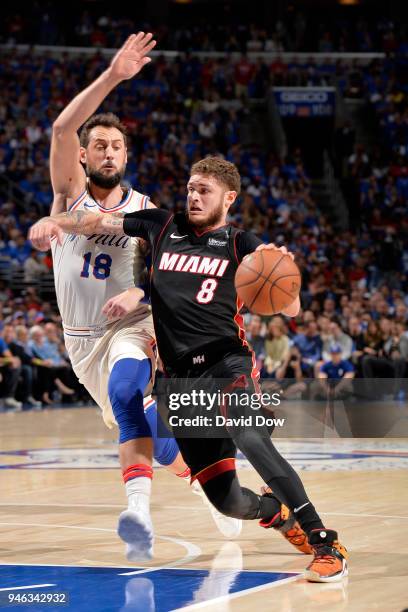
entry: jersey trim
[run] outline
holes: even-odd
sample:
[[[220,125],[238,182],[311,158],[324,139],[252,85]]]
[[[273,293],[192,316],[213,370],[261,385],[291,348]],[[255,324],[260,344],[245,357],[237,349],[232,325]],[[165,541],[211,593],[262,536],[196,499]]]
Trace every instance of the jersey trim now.
[[[165,230],[173,219],[174,219],[174,214],[172,214],[167,221],[161,230],[160,234],[158,236],[154,245],[153,244],[154,251],[154,255],[153,260],[157,259],[156,258],[156,251],[159,245]]]
[[[134,191],[133,189],[129,189],[129,190],[124,200],[122,199],[120,203],[116,205],[112,208],[106,208],[97,202],[96,203],[100,211],[101,212],[106,213],[110,213],[115,212],[123,208],[128,204],[130,200],[133,195]]]
[[[248,343],[246,339],[245,330],[243,324],[243,318],[240,313],[243,303],[237,296],[236,301],[236,313],[234,317],[234,322],[238,328],[238,336],[242,343],[242,347],[248,347]]]
[[[68,211],[73,211],[75,206],[76,209],[82,202],[84,198],[87,194],[87,190],[85,189],[71,205],[68,209]]]
[[[259,371],[256,365],[256,359],[255,352],[250,348],[246,339],[246,335],[243,322],[243,318],[240,311],[244,303],[237,297],[236,302],[236,306],[237,310],[234,317],[234,321],[238,327],[238,336],[242,343],[242,346],[247,348],[251,354],[252,359],[252,363],[251,378],[253,382],[256,392],[259,393],[260,391],[259,381],[260,375]]]
[[[238,257],[236,243],[236,238],[238,234],[239,233],[235,233],[234,236],[234,253],[236,260],[238,264],[238,266],[241,262]]]
[[[206,234],[209,233],[217,231],[223,228],[228,227],[231,225],[229,224],[225,224],[225,225],[218,227],[214,229],[209,229],[202,232],[197,232],[193,227],[193,232],[196,236],[197,237],[201,237]]]

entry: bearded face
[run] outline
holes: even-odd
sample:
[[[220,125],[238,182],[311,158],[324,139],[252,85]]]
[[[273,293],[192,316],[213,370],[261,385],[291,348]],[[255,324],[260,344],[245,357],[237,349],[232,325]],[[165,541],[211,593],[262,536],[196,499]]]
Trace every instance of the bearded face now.
[[[126,146],[123,135],[117,128],[113,127],[96,126],[91,130],[87,147],[81,147],[81,161],[85,167],[87,175],[92,183],[96,186],[103,189],[110,190],[119,185],[125,173],[127,158]]]
[[[187,202],[186,213],[189,224],[199,230],[202,229],[218,225],[223,222],[225,214],[224,201],[223,197],[216,203],[214,203],[212,208],[208,212],[199,208],[199,205]]]
[[[125,171],[125,166],[118,170],[112,166],[104,166],[99,169],[97,169],[89,164],[86,164],[86,169],[87,175],[92,183],[101,188],[106,189],[112,189],[118,185],[121,181],[124,175]]]

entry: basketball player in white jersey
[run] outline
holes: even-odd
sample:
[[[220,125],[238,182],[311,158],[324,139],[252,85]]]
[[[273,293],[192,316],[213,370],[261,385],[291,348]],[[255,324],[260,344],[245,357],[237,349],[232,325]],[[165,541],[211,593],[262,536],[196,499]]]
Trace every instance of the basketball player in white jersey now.
[[[105,423],[110,427],[116,422],[119,428],[119,457],[128,500],[128,508],[119,517],[118,534],[127,543],[127,558],[131,561],[148,559],[152,557],[153,534],[149,506],[152,474],[152,456],[177,475],[188,477],[189,470],[181,457],[175,439],[158,439],[156,425],[157,413],[155,404],[149,394],[153,381],[156,361],[154,329],[149,305],[144,301],[144,293],[137,283],[144,262],[137,239],[116,235],[94,234],[90,236],[65,235],[62,244],[52,241],[55,283],[58,303],[63,322],[66,346],[75,372],[102,410]],[[71,101],[54,122],[51,146],[50,166],[54,197],[51,216],[67,209],[100,212],[130,212],[153,206],[147,197],[132,189],[125,190],[121,184],[127,162],[126,129],[112,113],[93,115],[110,91],[122,81],[134,77],[150,60],[148,54],[155,45],[151,34],[141,33],[130,37],[114,57],[109,67],[94,82]],[[221,515],[211,506],[212,515],[222,533],[228,537],[240,534],[241,521]]]

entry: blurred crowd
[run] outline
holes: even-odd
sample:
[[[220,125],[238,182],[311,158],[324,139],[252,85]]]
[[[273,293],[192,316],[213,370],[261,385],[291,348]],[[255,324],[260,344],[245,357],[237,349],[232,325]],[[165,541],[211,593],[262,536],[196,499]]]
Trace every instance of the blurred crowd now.
[[[284,73],[290,74],[290,67],[278,61],[272,66],[242,57],[235,62],[224,59],[204,61],[188,55],[171,62],[160,57],[146,67],[141,78],[123,84],[110,95],[102,110],[116,112],[129,129],[129,151],[126,181],[149,195],[155,204],[175,211],[184,209],[186,179],[192,163],[208,154],[219,154],[236,163],[241,173],[243,190],[238,203],[231,212],[230,222],[258,234],[264,241],[284,245],[294,252],[302,273],[302,314],[291,322],[276,316],[268,320],[246,314],[248,334],[264,377],[272,379],[295,379],[296,385],[306,378],[392,377],[398,380],[407,375],[408,269],[407,175],[407,109],[406,90],[387,63],[373,63],[364,78],[361,95],[366,97],[379,121],[383,144],[369,150],[356,142],[352,126],[346,124],[335,133],[339,169],[358,196],[349,231],[339,231],[318,208],[311,195],[311,181],[305,169],[300,151],[295,149],[283,161],[257,146],[242,146],[241,130],[250,113],[248,98],[265,92],[265,84]],[[107,61],[97,54],[86,59],[63,54],[59,60],[49,55],[19,54],[9,49],[0,68],[0,171],[15,183],[22,197],[12,199],[0,195],[0,276],[7,281],[14,272],[22,274],[23,291],[6,282],[0,285],[1,383],[0,394],[6,407],[21,409],[22,405],[37,407],[63,399],[69,401],[87,399],[76,381],[64,351],[60,320],[55,307],[41,295],[41,283],[52,271],[51,257],[34,252],[26,239],[28,227],[40,216],[48,213],[52,198],[49,180],[48,160],[52,123],[70,99],[103,70]],[[344,65],[345,82],[353,82]],[[394,395],[399,396],[403,389],[396,386]],[[306,74],[311,65],[300,68]],[[348,390],[349,382],[338,389]],[[331,73],[339,74],[339,64]]]
[[[89,398],[84,388],[79,383],[72,370],[64,345],[60,318],[50,304],[41,300],[34,287],[28,287],[23,298],[15,298],[11,291],[6,289],[2,282],[0,305],[0,395],[3,409],[11,409],[17,411],[24,409],[39,409],[60,403],[87,402]]]
[[[143,16],[143,7],[138,12],[138,18],[120,15],[111,4],[106,11],[99,3],[94,7],[84,8],[83,3],[75,10],[66,10],[66,7],[36,0],[21,13],[10,11],[3,21],[0,31],[1,41],[13,44],[24,43],[50,45],[66,45],[117,48],[128,35],[139,30],[154,31],[161,49],[182,51],[267,52],[365,52],[380,51],[391,53],[401,50],[404,26],[397,18],[386,17],[386,12],[380,17],[374,13],[345,11],[335,6],[329,11],[322,11],[318,18],[310,11],[296,10],[290,2],[284,14],[277,15],[272,4],[267,17],[262,17],[262,10],[250,10],[250,18],[244,18],[245,6],[238,10],[227,2],[213,10],[213,5],[194,6],[196,17],[194,26],[189,17],[182,14],[182,8],[172,5],[169,16],[158,23],[156,19]]]

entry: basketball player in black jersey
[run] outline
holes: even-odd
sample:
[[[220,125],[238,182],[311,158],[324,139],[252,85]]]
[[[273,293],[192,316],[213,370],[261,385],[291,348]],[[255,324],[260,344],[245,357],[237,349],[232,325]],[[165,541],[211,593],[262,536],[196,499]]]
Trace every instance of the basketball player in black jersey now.
[[[152,247],[151,299],[158,347],[167,376],[182,378],[227,379],[234,385],[252,387],[259,376],[254,368],[252,354],[245,340],[234,283],[235,272],[243,257],[257,249],[277,247],[263,244],[253,234],[236,229],[226,222],[227,213],[240,191],[240,176],[234,164],[213,156],[193,164],[187,188],[187,205],[185,213],[172,214],[161,209],[150,209],[122,216],[81,211],[69,212],[41,220],[30,230],[30,237],[37,248],[47,249],[54,234],[61,241],[63,232],[74,234],[123,234],[140,237],[148,241]],[[242,519],[260,519],[261,526],[278,528],[302,552],[313,552],[314,558],[306,571],[306,578],[313,582],[337,582],[347,575],[346,550],[338,541],[336,532],[325,528],[313,505],[308,498],[300,478],[286,460],[278,452],[267,433],[255,428],[243,431],[239,428],[225,429],[225,438],[190,439],[176,436],[182,454],[194,478],[198,479],[210,501],[223,513]],[[235,469],[235,455],[238,446],[268,486],[268,492],[261,496],[240,486]],[[297,299],[283,314],[295,317],[301,307]]]

